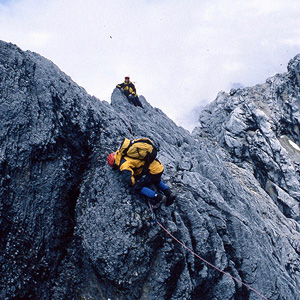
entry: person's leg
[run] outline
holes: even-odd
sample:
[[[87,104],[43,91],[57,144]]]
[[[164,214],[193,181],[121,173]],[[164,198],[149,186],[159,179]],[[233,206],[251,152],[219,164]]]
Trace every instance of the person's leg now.
[[[155,192],[149,188],[145,187],[144,187],[140,190],[140,194],[141,194],[149,198],[154,198],[155,194]]]
[[[135,97],[131,94],[129,94],[128,97],[129,102],[134,105],[136,106],[135,103]]]
[[[161,203],[166,202],[167,200],[166,196],[163,195],[159,193],[155,193],[154,191],[149,188],[144,186],[139,192],[149,198],[150,202],[153,206],[153,208],[157,208],[159,207]],[[146,176],[148,181],[147,180],[148,185],[154,184],[157,188],[160,181],[161,173],[159,174],[154,174],[156,175],[150,174],[149,174]]]
[[[140,107],[143,108],[143,106],[141,102],[142,101],[140,101],[138,96],[136,96],[135,99],[135,105]]]
[[[148,175],[149,179],[151,182],[151,183],[155,184],[157,188],[161,191],[165,193],[165,191],[170,190],[170,189],[161,179],[162,173],[158,173],[160,174],[150,174]]]
[[[164,184],[166,183],[164,183],[164,182],[160,180],[160,181],[157,186],[162,192],[164,192],[168,189],[170,188]]]
[[[131,95],[132,102],[134,105],[135,106],[139,106],[138,103],[137,99],[139,99],[135,96]]]
[[[165,195],[167,197],[166,206],[168,206],[173,204],[175,199],[176,199],[176,196],[171,190],[164,182],[160,180],[160,181],[157,186]]]
[[[166,197],[156,193],[152,190],[150,188],[144,187],[140,190],[140,194],[141,194],[149,198],[150,203],[155,206],[156,205],[162,201],[162,200],[166,200]]]
[[[153,184],[154,184],[158,187],[159,184],[161,180],[162,173],[157,174],[153,174],[149,173],[148,175],[149,181]]]

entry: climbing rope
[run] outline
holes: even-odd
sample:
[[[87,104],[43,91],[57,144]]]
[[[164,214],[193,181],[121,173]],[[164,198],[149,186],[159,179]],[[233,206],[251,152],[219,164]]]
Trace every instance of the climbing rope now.
[[[241,284],[247,288],[255,293],[263,299],[268,300],[267,298],[254,289],[237,278],[226,272],[220,269],[209,262],[197,254],[192,250],[184,244],[173,235],[158,221],[152,207],[148,199],[148,203],[152,216],[153,222],[155,223],[162,229],[174,240],[184,248],[194,255],[196,257],[203,261],[206,264],[234,280],[235,281]],[[133,133],[131,124],[128,119],[126,115],[124,114],[125,119],[129,126],[130,131],[132,138],[134,138],[134,134]]]
[[[149,201],[148,202],[148,203],[151,213],[153,217],[154,222],[162,229],[174,240],[178,243],[184,248],[190,252],[196,257],[198,258],[211,267],[222,273],[227,276],[246,287],[247,288],[255,293],[263,299],[268,300],[267,298],[254,289],[237,278],[226,272],[220,269],[209,262],[197,254],[192,250],[184,244],[173,235],[159,222],[158,221],[156,217],[152,207]]]

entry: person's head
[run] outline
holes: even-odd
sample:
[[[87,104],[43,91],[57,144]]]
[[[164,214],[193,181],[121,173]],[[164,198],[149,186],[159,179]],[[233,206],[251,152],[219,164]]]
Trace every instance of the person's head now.
[[[109,166],[112,167],[114,166],[114,163],[115,153],[112,153],[108,155],[107,160]]]
[[[130,78],[131,77],[127,76],[125,78],[125,82],[129,82]]]

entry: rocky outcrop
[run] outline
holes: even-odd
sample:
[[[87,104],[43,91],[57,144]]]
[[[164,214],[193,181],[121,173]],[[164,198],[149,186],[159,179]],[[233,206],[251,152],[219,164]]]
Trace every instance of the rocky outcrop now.
[[[231,113],[222,111],[222,104],[213,104],[221,113],[209,119],[207,109],[202,116],[202,125],[193,136],[170,120],[162,111],[153,107],[141,96],[144,109],[130,105],[118,89],[113,91],[111,105],[90,96],[50,62],[36,54],[22,51],[13,45],[0,42],[0,143],[1,147],[0,158],[0,232],[1,236],[0,255],[1,264],[0,293],[1,299],[212,299],[259,299],[257,295],[195,258],[153,223],[146,201],[123,184],[118,173],[107,166],[105,157],[117,148],[123,137],[146,136],[154,140],[160,147],[159,158],[165,166],[164,181],[179,194],[174,206],[161,208],[157,213],[157,218],[173,234],[201,256],[259,291],[269,299],[299,299],[299,277],[300,230],[295,207],[288,214],[260,180],[265,176],[295,202],[298,189],[289,192],[286,183],[290,170],[283,173],[281,183],[274,181],[269,173],[258,176],[253,163],[243,160],[225,145],[225,125]],[[291,137],[288,132],[281,132],[289,146]],[[219,126],[219,134],[214,134],[213,128]],[[233,138],[239,138],[243,134],[233,133]]]
[[[75,208],[81,181],[87,165],[94,141],[97,140],[100,130],[99,121],[93,107],[99,101],[89,96],[56,67],[49,61],[36,54],[22,51],[15,46],[1,42],[0,47],[0,102],[0,138],[1,148],[0,153],[1,187],[0,191],[1,235],[1,280],[0,299],[29,299],[50,299],[51,290],[58,275],[58,268],[67,251],[68,244],[72,243],[75,222]]]
[[[270,195],[275,203],[287,217],[300,221],[300,213],[299,209],[300,203],[299,166],[300,162],[299,133],[300,115],[299,111],[300,103],[300,87],[299,83],[300,61],[300,54],[289,62],[287,74],[279,74],[267,80],[265,84],[254,86],[256,87],[233,90],[228,94],[223,92],[219,94],[217,99],[203,111],[200,117],[200,125],[195,131],[195,135],[208,136],[214,139],[231,154],[231,161],[252,173],[266,192]]]

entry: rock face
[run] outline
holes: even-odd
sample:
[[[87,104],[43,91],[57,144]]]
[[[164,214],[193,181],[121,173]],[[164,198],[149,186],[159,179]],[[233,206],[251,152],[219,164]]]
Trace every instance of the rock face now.
[[[233,90],[228,94],[222,92],[212,104],[203,111],[200,117],[200,126],[194,131],[196,135],[213,137],[220,145],[230,153],[231,161],[252,173],[258,181],[263,189],[267,192],[286,217],[300,221],[299,207],[300,203],[300,186],[299,182],[300,162],[300,127],[300,115],[299,111],[300,103],[300,54],[289,62],[287,74],[280,74],[268,79],[265,84],[259,85],[252,88]]]
[[[110,169],[106,162],[107,155],[118,147],[123,138],[148,136],[160,146],[159,158],[165,166],[164,181],[178,193],[178,199],[172,207],[162,207],[157,213],[158,220],[175,236],[194,251],[213,264],[243,281],[260,292],[269,299],[300,299],[300,237],[297,158],[298,130],[297,99],[299,83],[298,57],[289,63],[289,73],[270,78],[265,85],[233,92],[231,96],[223,93],[201,114],[199,126],[192,135],[172,122],[163,112],[147,103],[144,97],[140,96],[144,109],[130,105],[118,89],[113,91],[111,105],[90,96],[49,61],[34,53],[22,51],[14,45],[0,42],[0,239],[0,299],[7,299],[178,299],[260,299],[258,295],[206,265],[184,249],[153,223],[146,201],[124,185],[117,171]]]

